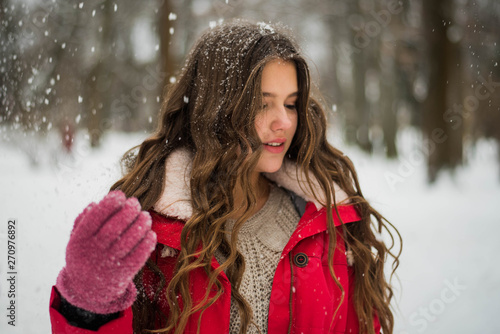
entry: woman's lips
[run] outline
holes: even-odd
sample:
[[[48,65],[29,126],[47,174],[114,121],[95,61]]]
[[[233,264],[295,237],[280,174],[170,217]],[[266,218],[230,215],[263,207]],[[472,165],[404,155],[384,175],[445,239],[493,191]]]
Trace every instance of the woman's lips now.
[[[285,142],[281,140],[271,141],[273,142],[264,143],[263,145],[266,150],[271,153],[278,154],[283,152],[285,148]]]

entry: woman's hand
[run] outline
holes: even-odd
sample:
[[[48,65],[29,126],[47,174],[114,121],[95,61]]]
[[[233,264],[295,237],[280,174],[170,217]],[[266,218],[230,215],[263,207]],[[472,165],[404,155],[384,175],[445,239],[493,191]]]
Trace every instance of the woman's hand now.
[[[133,281],[134,277],[144,264],[155,247],[156,243],[156,235],[151,229],[151,218],[148,212],[142,210],[137,198],[127,198],[122,191],[112,191],[101,200],[98,204],[92,203],[76,218],[66,251],[66,266],[60,273],[57,279],[56,287],[65,299],[73,305],[96,313],[105,314],[117,312],[126,309],[134,302],[137,292]]]

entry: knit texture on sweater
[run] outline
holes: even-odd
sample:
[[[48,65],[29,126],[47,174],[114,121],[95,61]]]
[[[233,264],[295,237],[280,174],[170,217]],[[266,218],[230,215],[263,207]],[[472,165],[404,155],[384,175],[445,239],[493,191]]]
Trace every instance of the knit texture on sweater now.
[[[259,327],[261,333],[267,333],[268,313],[273,278],[283,249],[294,231],[300,218],[291,199],[283,189],[273,185],[266,203],[258,212],[245,222],[239,233],[237,247],[244,257],[246,266],[240,288],[240,292],[252,308],[254,325],[250,326],[247,333],[259,333],[255,325]],[[231,301],[230,334],[239,334],[240,324],[240,319],[236,302]],[[229,221],[226,228],[231,232],[234,221]],[[224,257],[220,253],[215,256],[219,262],[223,261]]]

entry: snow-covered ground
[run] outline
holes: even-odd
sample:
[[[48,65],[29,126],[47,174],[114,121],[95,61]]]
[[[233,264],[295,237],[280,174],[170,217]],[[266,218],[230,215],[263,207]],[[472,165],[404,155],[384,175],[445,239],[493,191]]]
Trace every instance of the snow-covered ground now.
[[[500,219],[497,211],[500,204],[500,184],[494,143],[483,141],[468,153],[468,164],[455,172],[453,176],[444,175],[432,187],[426,184],[425,165],[421,159],[418,136],[406,131],[401,138],[402,158],[392,161],[366,155],[351,147],[341,147],[355,163],[365,197],[398,228],[403,238],[404,249],[395,281],[396,333],[500,333],[500,323],[495,320],[500,304],[500,267],[494,259],[500,252]],[[74,218],[90,201],[97,201],[105,195],[111,185],[120,175],[119,158],[127,149],[141,142],[145,134],[113,134],[106,136],[102,149],[90,150],[82,137],[78,137],[72,158],[44,148],[43,138],[16,138],[4,133],[0,143],[0,310],[0,333],[50,333],[48,306],[50,290],[64,262],[64,252]],[[16,327],[8,326],[7,309],[7,221],[11,218],[17,219],[16,250],[17,254]],[[25,152],[34,155],[39,152],[39,167],[33,168]]]

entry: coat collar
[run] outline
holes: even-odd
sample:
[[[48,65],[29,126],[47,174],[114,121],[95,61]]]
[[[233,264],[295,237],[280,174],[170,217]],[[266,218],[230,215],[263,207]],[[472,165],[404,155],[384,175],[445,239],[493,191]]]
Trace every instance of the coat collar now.
[[[165,164],[165,169],[164,186],[163,191],[159,199],[154,206],[154,210],[166,216],[183,220],[188,220],[192,215],[193,211],[190,199],[190,177],[193,155],[187,149],[178,149],[170,154]],[[274,173],[265,173],[266,177],[280,186],[288,190],[293,192],[307,201],[313,203],[317,209],[324,207],[325,197],[318,182],[314,176],[310,175],[312,187],[321,201],[316,200],[306,180],[305,174],[297,167],[294,162],[285,159],[280,170]],[[335,191],[335,196],[337,204],[347,201],[347,195],[338,185],[334,183]]]

